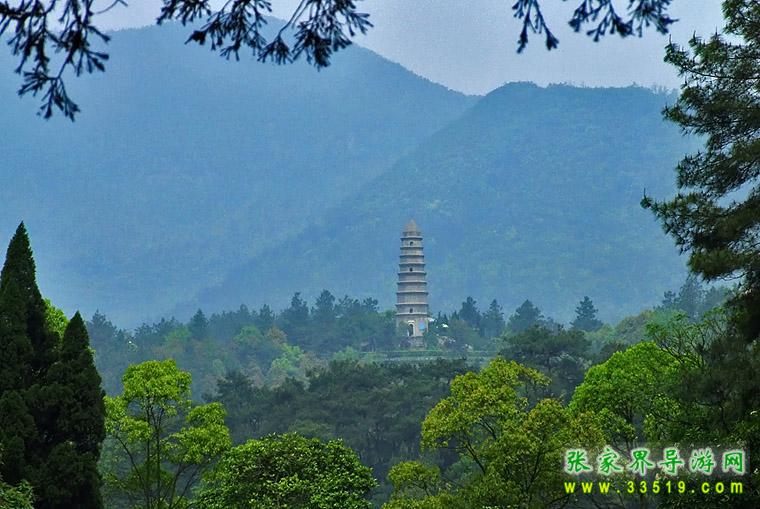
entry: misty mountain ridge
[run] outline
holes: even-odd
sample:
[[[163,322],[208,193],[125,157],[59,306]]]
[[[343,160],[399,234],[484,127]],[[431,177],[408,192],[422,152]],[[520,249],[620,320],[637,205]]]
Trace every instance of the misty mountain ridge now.
[[[45,122],[34,116],[35,99],[13,99],[19,81],[4,53],[0,89],[7,99],[0,125],[3,132],[0,198],[0,234],[7,238],[21,218],[27,222],[34,244],[43,292],[68,312],[101,310],[125,326],[174,312],[183,317],[199,306],[211,311],[247,304],[285,306],[295,290],[312,299],[321,289],[377,298],[385,308],[393,305],[399,229],[414,216],[425,233],[433,310],[450,311],[471,294],[483,305],[495,296],[509,308],[530,297],[548,313],[565,319],[583,294],[592,296],[606,319],[656,303],[663,290],[677,287],[684,277],[683,263],[651,217],[637,206],[643,191],[668,196],[673,190],[674,164],[692,145],[661,119],[660,110],[670,97],[642,88],[602,89],[508,84],[482,98],[468,97],[425,80],[369,51],[355,46],[337,55],[332,66],[318,73],[303,63],[285,67],[226,61],[204,48],[183,45],[188,30],[174,25],[117,32],[108,48],[112,56],[105,74],[70,80],[71,91],[84,110],[73,125],[61,117]]]
[[[14,97],[19,81],[7,52],[0,53],[0,93],[5,99],[0,125],[3,159],[0,168],[0,234],[6,239],[23,218],[32,234],[43,292],[71,314],[77,308],[88,314],[99,308],[119,322],[134,324],[160,315],[226,274],[231,267],[297,232],[392,164],[397,158],[466,110],[476,100],[427,81],[367,50],[355,46],[336,55],[333,65],[319,72],[302,62],[288,66],[265,65],[254,62],[228,62],[206,49],[184,44],[188,29],[175,25],[116,32],[107,49],[111,55],[106,73],[69,80],[69,89],[83,110],[74,124],[60,117],[47,122],[34,115],[37,99]]]
[[[592,296],[604,319],[613,320],[657,303],[665,290],[679,287],[685,276],[684,261],[649,213],[638,206],[645,190],[656,197],[672,194],[676,162],[696,145],[660,118],[660,110],[672,96],[641,88],[595,89],[558,85],[545,88],[518,82],[497,89],[360,190],[294,238],[259,255],[230,274],[222,284],[208,289],[181,311],[186,314],[195,306],[213,309],[230,308],[238,302],[271,302],[283,307],[295,290],[312,300],[322,288],[357,296],[373,296],[388,308],[393,304],[399,234],[410,216],[421,226],[425,240],[431,308],[443,312],[457,309],[466,295],[474,295],[483,307],[496,297],[508,312],[529,297],[548,314],[565,321],[571,319],[576,303],[585,295]]]

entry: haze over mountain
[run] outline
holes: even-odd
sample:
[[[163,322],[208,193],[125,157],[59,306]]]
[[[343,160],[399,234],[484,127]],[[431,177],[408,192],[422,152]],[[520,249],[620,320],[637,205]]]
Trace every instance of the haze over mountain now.
[[[568,22],[574,10],[582,1],[540,1],[541,10],[551,29],[560,40],[559,49],[547,52],[541,35],[532,36],[526,50],[518,55],[516,48],[521,26],[512,9],[513,2],[497,0],[363,0],[357,4],[362,11],[368,13],[374,26],[367,35],[356,37],[355,42],[434,81],[467,93],[486,94],[506,82],[529,81],[544,85],[552,83],[570,83],[594,86],[656,85],[675,88],[682,83],[675,68],[663,62],[664,48],[669,40],[684,45],[695,34],[709,36],[723,25],[721,2],[713,0],[674,0],[667,10],[677,22],[672,25],[668,34],[660,34],[650,25],[642,38],[609,35],[597,43],[584,32],[574,33]],[[104,26],[110,28],[136,27],[153,24],[160,13],[162,0],[142,0],[112,10],[100,19]],[[276,0],[271,2],[274,16],[289,20],[300,0]],[[621,15],[628,6],[628,2],[615,3]]]
[[[377,297],[387,307],[393,303],[399,232],[409,217],[415,218],[425,236],[431,309],[446,311],[456,309],[466,295],[473,295],[483,306],[497,297],[509,312],[527,297],[551,315],[567,321],[583,295],[591,296],[605,319],[618,318],[656,303],[666,289],[677,288],[685,276],[683,260],[648,212],[638,206],[644,192],[660,197],[673,193],[674,164],[693,146],[661,118],[660,111],[671,97],[640,88],[599,89],[511,84],[492,92],[461,117],[423,143],[295,238],[255,257],[231,273],[223,283],[200,294],[192,305],[226,309],[240,302],[271,302],[284,306],[293,292],[301,289],[310,300],[324,287],[340,294]]]
[[[34,117],[35,100],[12,100],[18,82],[4,54],[0,86],[3,102],[0,179],[0,236],[7,239],[22,218],[32,233],[43,292],[68,312],[102,310],[123,326],[175,312],[183,318],[200,306],[209,311],[246,304],[284,306],[296,290],[311,298],[324,288],[357,296],[372,296],[388,307],[393,305],[398,235],[407,218],[415,217],[426,235],[433,310],[454,309],[469,294],[484,304],[495,296],[509,309],[529,297],[549,313],[566,320],[580,297],[590,294],[607,320],[655,303],[665,290],[677,287],[684,277],[683,262],[650,216],[637,205],[644,191],[665,196],[673,191],[673,166],[690,145],[659,114],[668,97],[645,89],[584,89],[561,86],[506,85],[483,98],[464,96],[423,79],[365,49],[353,47],[337,56],[333,66],[320,73],[304,65],[281,67],[224,61],[207,50],[184,46],[185,28],[166,26],[119,32],[110,48],[113,60],[105,74],[70,82],[84,111],[74,124],[61,119],[46,122]]]
[[[88,314],[99,308],[124,326],[160,315],[255,254],[297,232],[382,171],[432,133],[458,116],[477,100],[429,82],[367,50],[355,46],[335,57],[334,65],[320,73],[304,64],[281,67],[246,62],[227,62],[207,50],[184,45],[187,28],[166,26],[118,32],[109,46],[111,58],[105,74],[70,80],[69,86],[83,111],[74,124],[59,118],[46,122],[34,116],[37,100],[14,98],[19,81],[7,51],[0,52],[0,96],[3,106],[0,118],[0,238],[8,240],[19,221],[25,220],[31,233],[43,292],[71,314],[77,308]]]

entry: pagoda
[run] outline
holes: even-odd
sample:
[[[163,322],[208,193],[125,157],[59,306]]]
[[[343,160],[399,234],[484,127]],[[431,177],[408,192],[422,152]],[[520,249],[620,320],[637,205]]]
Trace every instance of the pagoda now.
[[[396,319],[397,327],[405,328],[409,337],[421,337],[427,329],[430,320],[428,306],[428,296],[423,248],[423,238],[420,230],[414,220],[410,220],[406,225],[401,237],[401,243],[397,290]]]

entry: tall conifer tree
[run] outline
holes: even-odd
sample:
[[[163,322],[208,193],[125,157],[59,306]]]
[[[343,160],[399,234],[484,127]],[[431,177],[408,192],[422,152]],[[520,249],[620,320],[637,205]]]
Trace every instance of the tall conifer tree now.
[[[44,351],[44,346],[54,346],[44,327],[44,304],[35,281],[35,267],[25,225],[21,223],[9,245],[0,278],[0,367],[0,446],[3,451],[2,478],[12,484],[17,484],[30,474],[31,465],[28,444],[34,443],[38,435],[33,416],[27,402],[27,390],[43,368],[42,360],[50,357]]]
[[[586,295],[576,308],[576,317],[570,325],[573,329],[591,332],[595,331],[602,327],[602,322],[597,319],[597,310],[594,306],[592,300]]]
[[[41,508],[61,508],[75,507],[86,509],[102,507],[100,492],[100,476],[97,469],[101,443],[105,436],[105,420],[104,393],[101,387],[101,379],[95,367],[85,323],[77,312],[66,328],[62,342],[59,360],[49,369],[46,386],[51,397],[48,403],[52,405],[54,421],[48,431],[52,444],[49,453],[38,472],[41,476],[38,495],[45,503],[37,505]]]
[[[0,445],[3,455],[0,477],[13,485],[27,479],[33,486],[36,509],[78,508],[101,508],[97,467],[100,444],[104,435],[104,411],[100,378],[95,369],[84,324],[78,313],[69,324],[62,338],[46,326],[46,307],[36,283],[34,262],[27,232],[22,222],[10,243],[0,278],[0,419]]]

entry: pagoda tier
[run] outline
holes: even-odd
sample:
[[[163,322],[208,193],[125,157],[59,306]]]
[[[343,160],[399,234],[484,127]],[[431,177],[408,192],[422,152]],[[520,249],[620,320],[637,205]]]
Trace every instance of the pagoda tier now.
[[[422,234],[414,221],[410,220],[405,227],[401,238],[397,290],[396,318],[397,326],[405,328],[409,337],[421,337],[427,329],[429,321],[428,296]]]

